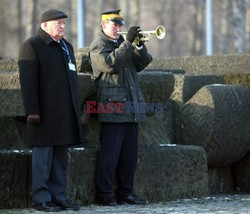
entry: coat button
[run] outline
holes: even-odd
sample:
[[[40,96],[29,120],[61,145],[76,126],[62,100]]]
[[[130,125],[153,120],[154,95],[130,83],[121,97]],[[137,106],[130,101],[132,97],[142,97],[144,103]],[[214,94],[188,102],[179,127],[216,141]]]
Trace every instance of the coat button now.
[[[122,99],[125,101],[126,101],[126,98]]]
[[[133,88],[131,85],[130,89],[132,90]]]
[[[109,98],[108,101],[111,101],[111,98]]]

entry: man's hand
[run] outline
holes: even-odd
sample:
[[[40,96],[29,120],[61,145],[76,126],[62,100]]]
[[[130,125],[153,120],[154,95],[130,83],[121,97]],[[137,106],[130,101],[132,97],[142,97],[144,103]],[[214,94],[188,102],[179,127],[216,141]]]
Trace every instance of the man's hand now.
[[[140,27],[138,26],[133,26],[131,27],[130,27],[127,34],[126,39],[127,40],[131,43],[133,43],[134,39],[135,41],[136,35],[137,37],[140,31]]]
[[[145,41],[139,41],[138,45],[136,46],[141,47],[144,45]],[[143,37],[143,35],[142,34],[138,34],[139,39]]]
[[[27,122],[32,123],[40,124],[40,115],[36,114],[32,115],[28,115],[27,118]]]

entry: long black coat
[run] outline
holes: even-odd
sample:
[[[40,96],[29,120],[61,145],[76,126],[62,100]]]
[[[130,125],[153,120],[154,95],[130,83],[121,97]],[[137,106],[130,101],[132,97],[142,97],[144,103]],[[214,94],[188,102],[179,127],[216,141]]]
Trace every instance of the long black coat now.
[[[78,144],[83,141],[83,134],[81,130],[80,110],[79,91],[77,72],[75,71],[69,70],[67,55],[62,49],[60,44],[54,40],[44,31],[40,28],[37,35],[26,40],[21,47],[18,62],[20,77],[20,81],[24,107],[26,115],[39,114],[41,119],[40,124],[28,123],[28,139],[31,146],[71,145]],[[76,65],[72,45],[65,40],[64,40],[69,50],[72,62]]]

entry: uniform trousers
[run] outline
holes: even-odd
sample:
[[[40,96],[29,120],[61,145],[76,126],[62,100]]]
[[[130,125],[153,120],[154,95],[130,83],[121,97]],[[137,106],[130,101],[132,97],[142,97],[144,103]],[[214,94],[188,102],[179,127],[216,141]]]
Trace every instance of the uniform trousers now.
[[[100,132],[100,150],[98,151],[96,173],[96,196],[102,198],[108,197],[112,196],[112,182],[116,174],[117,181],[116,196],[121,197],[126,196],[132,194],[133,188],[133,183],[137,160],[138,129],[138,123],[106,123],[101,123]]]
[[[54,201],[61,202],[66,201],[66,198],[64,194],[66,191],[67,175],[68,157],[68,146],[50,146],[46,147],[33,147],[32,150],[32,197],[35,204],[38,204],[46,202]]]

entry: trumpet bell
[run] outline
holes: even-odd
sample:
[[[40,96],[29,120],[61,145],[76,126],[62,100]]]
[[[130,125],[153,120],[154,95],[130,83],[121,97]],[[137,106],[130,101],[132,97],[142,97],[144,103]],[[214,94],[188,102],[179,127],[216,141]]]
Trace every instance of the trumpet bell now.
[[[166,33],[165,27],[161,25],[160,25],[156,28],[155,33],[158,39],[163,39],[165,37]]]
[[[166,33],[165,27],[161,25],[159,25],[155,30],[151,31],[141,31],[140,34],[142,35],[139,40],[142,41],[148,41],[150,40],[152,36],[155,36],[159,39],[163,39],[165,37]]]

